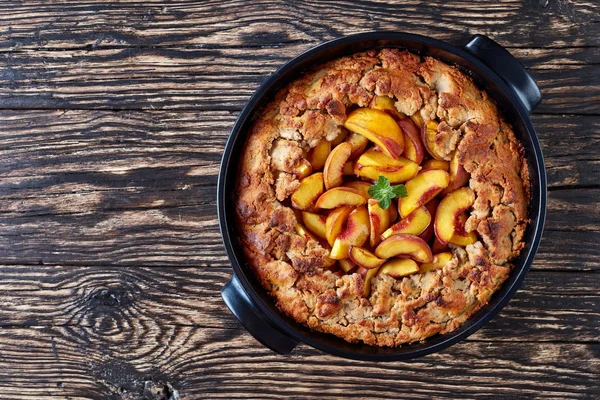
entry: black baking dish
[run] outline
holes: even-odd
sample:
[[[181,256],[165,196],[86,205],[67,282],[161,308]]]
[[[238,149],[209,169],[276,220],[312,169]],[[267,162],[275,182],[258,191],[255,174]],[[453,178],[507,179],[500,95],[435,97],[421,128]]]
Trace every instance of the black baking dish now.
[[[298,56],[279,69],[256,91],[242,111],[232,130],[224,151],[218,181],[218,216],[224,244],[234,272],[233,276],[223,289],[222,294],[226,304],[245,328],[264,345],[281,354],[289,354],[300,341],[332,355],[361,360],[403,360],[417,357],[441,350],[470,335],[492,318],[510,299],[522,283],[532,263],[540,242],[546,213],[546,174],[540,145],[530,119],[530,112],[541,102],[541,94],[536,84],[519,62],[506,50],[486,36],[476,35],[461,49],[438,40],[418,35],[394,32],[373,32],[348,36],[322,44]],[[433,56],[464,71],[496,101],[507,121],[512,124],[515,134],[524,146],[531,177],[531,199],[529,213],[531,221],[525,235],[526,246],[514,263],[515,267],[509,278],[488,303],[457,329],[449,333],[428,338],[425,342],[405,345],[395,348],[381,348],[360,343],[352,344],[332,335],[317,332],[297,323],[279,311],[246,264],[237,239],[232,195],[241,151],[250,127],[257,113],[272,97],[275,92],[312,67],[336,58],[357,52],[384,47],[394,47],[406,49],[417,54]]]

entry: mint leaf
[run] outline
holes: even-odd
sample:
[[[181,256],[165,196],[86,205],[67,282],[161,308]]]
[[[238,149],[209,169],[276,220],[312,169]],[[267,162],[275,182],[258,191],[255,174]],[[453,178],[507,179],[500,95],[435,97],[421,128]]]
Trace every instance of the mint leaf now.
[[[399,185],[391,186],[389,179],[383,176],[379,176],[378,180],[375,184],[370,187],[368,191],[369,195],[378,200],[379,206],[383,209],[387,209],[390,205],[393,198],[397,198],[406,197],[408,194],[405,186],[401,184]]]

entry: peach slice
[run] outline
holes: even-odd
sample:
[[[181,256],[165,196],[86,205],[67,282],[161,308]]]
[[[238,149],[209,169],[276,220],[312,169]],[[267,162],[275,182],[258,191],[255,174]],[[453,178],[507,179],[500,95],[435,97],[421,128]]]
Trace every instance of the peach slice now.
[[[342,128],[340,132],[336,138],[331,141],[332,148],[340,144],[345,141],[348,135],[348,130]]]
[[[409,196],[400,199],[399,205],[399,209],[401,216],[407,216],[421,206],[426,204],[449,185],[449,175],[446,171],[438,170],[427,170],[419,173],[405,184]]]
[[[347,162],[350,156],[352,147],[349,143],[345,142],[335,147],[330,153],[326,160],[323,172],[324,183],[327,190],[341,185],[343,181],[343,171],[345,163]]]
[[[398,219],[398,207],[397,203],[393,198],[389,208],[388,209],[390,212],[390,223],[392,223]]]
[[[396,234],[381,242],[375,250],[375,254],[380,258],[386,259],[394,257],[405,258],[411,258],[416,261],[422,263],[431,262],[433,259],[432,253],[427,243],[417,236],[406,234]]]
[[[377,268],[383,264],[386,260],[379,258],[368,250],[358,247],[353,246],[350,250],[349,255],[350,259],[355,263],[361,267],[368,269],[372,269]]]
[[[422,128],[425,124],[424,120],[421,114],[420,113],[416,113],[412,115],[411,114],[410,118],[417,127],[418,129],[422,129]]]
[[[444,252],[435,254],[431,263],[427,263],[421,264],[420,268],[420,272],[423,273],[443,268],[453,257],[452,253],[448,252]]]
[[[377,110],[383,111],[387,113],[391,116],[397,121],[404,119],[406,115],[398,111],[395,105],[394,99],[388,96],[376,96],[372,101],[370,107]]]
[[[439,241],[437,237],[434,237],[434,239],[431,248],[433,253],[436,253],[445,252],[449,250],[449,248],[447,244],[443,244]]]
[[[359,134],[355,133],[351,133],[346,139],[346,143],[350,144],[352,149],[350,159],[354,159],[364,152],[369,142],[367,138]]]
[[[404,182],[416,176],[419,168],[418,164],[405,158],[400,156],[395,159],[390,157],[382,152],[371,149],[363,153],[355,162],[354,167],[354,171],[356,175],[375,181],[381,176],[386,177],[393,184]]]
[[[308,153],[307,158],[312,166],[313,170],[321,170],[324,166],[328,156],[331,151],[331,143],[324,139],[318,142],[316,146],[311,149]]]
[[[349,206],[343,206],[330,212],[326,219],[326,229],[325,236],[329,244],[332,245],[337,237],[342,231],[343,227],[347,220],[350,213],[352,212],[353,208]]]
[[[348,129],[365,137],[380,147],[382,151],[392,158],[397,159],[402,153],[404,149],[404,137],[400,128],[393,118],[385,112],[378,110],[366,108],[359,108],[350,113],[344,125]]]
[[[432,217],[428,209],[424,205],[414,211],[406,217],[392,226],[381,234],[382,241],[396,234],[404,234],[419,235],[425,231],[431,223]]]
[[[441,160],[445,159],[436,151],[435,144],[435,137],[437,134],[437,130],[438,124],[434,121],[429,121],[421,128],[422,139],[426,149],[430,155],[436,159]]]
[[[303,158],[300,161],[292,170],[292,173],[296,175],[297,178],[301,180],[308,176],[312,173],[312,167],[311,163],[307,160]]]
[[[454,234],[450,240],[449,243],[460,246],[465,247],[470,244],[474,244],[477,240],[477,236],[475,232],[465,232],[465,223],[468,218],[466,213],[461,213],[456,222],[456,229]]]
[[[320,209],[332,209],[346,205],[353,206],[357,206],[365,204],[367,201],[367,197],[363,196],[358,190],[346,187],[335,187],[322,194],[318,199],[315,206]]]
[[[393,207],[389,207],[385,210],[380,207],[378,200],[370,198],[368,201],[368,208],[370,223],[370,246],[373,248],[377,246],[381,240],[381,235],[389,226],[391,222],[391,214],[390,212]]]
[[[303,237],[306,242],[311,241],[309,240],[317,241],[317,238],[309,232],[306,228],[299,224],[296,224],[295,229],[296,233],[300,236]]]
[[[436,212],[434,226],[435,235],[442,244],[447,244],[454,235],[457,230],[457,226],[459,222],[460,215],[474,203],[475,199],[475,193],[468,187],[463,187],[452,192],[441,200]]]
[[[419,266],[414,260],[410,259],[402,259],[393,259],[388,261],[383,265],[379,271],[380,274],[385,274],[397,279],[406,276],[419,272]]]
[[[477,236],[475,232],[469,232],[464,234],[460,233],[455,233],[449,241],[449,243],[460,246],[465,247],[468,245],[473,244],[477,242]]]
[[[370,198],[368,191],[372,185],[370,183],[362,181],[353,181],[351,182],[346,183],[342,186],[358,190],[362,195],[368,198]]]
[[[354,166],[352,161],[347,161],[344,165],[343,167],[342,174],[345,175],[354,175]]]
[[[356,264],[350,259],[342,259],[337,261],[341,269],[346,273],[347,273],[355,267],[356,267]]]
[[[434,224],[430,223],[425,230],[419,236],[428,243],[434,235]],[[436,198],[434,198],[425,205],[425,206],[429,212],[430,216],[432,216],[432,223],[433,217],[436,213],[437,207],[439,204],[439,200]]]
[[[423,170],[435,169],[444,170],[444,171],[449,172],[450,164],[448,161],[442,160],[432,159],[428,159],[430,160],[425,161],[422,165]],[[450,179],[452,182],[452,178],[450,175]]]
[[[370,295],[371,291],[371,284],[372,280],[379,272],[380,268],[368,269],[361,267],[357,270],[357,273],[363,277],[363,295],[364,297],[368,297]]]
[[[405,143],[404,156],[410,160],[419,164],[421,163],[425,155],[425,151],[420,132],[419,130],[412,120],[408,119],[404,119],[397,122],[403,132],[405,139]]]
[[[450,182],[449,186],[442,192],[442,195],[446,195],[449,193],[466,185],[470,179],[470,175],[459,162],[457,152],[455,152],[449,164]]]
[[[312,209],[315,203],[324,192],[323,175],[321,172],[317,172],[301,180],[298,188],[291,196],[291,203],[293,207],[302,210],[308,210]]]
[[[330,257],[337,260],[347,258],[349,257],[349,251],[351,246],[355,246],[360,247],[365,243],[369,236],[369,218],[367,208],[363,206],[361,206],[352,211],[349,216],[344,229],[335,240],[332,248]]]
[[[302,218],[303,222],[307,229],[317,236],[322,239],[326,239],[326,218],[324,215],[303,211],[302,214]]]

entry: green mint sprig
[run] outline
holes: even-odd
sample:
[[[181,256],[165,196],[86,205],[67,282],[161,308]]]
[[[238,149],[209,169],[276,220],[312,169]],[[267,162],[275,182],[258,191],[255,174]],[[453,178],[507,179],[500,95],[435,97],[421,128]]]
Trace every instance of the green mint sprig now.
[[[378,180],[375,184],[370,187],[368,191],[369,195],[378,200],[378,203],[381,208],[385,210],[389,207],[393,198],[399,198],[406,197],[408,193],[405,185],[401,184],[393,186],[390,183],[389,179],[383,176],[379,176]]]

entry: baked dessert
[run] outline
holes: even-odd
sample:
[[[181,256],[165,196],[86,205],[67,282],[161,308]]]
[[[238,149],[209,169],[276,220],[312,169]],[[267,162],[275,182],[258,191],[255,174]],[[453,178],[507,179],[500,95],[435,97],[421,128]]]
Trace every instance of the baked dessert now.
[[[234,196],[240,244],[248,264],[283,313],[312,329],[336,335],[348,341],[380,346],[397,346],[456,329],[488,301],[510,275],[513,260],[523,248],[529,198],[529,174],[522,147],[490,97],[459,69],[434,59],[391,48],[354,54],[319,66],[283,88],[256,118],[241,156]]]

